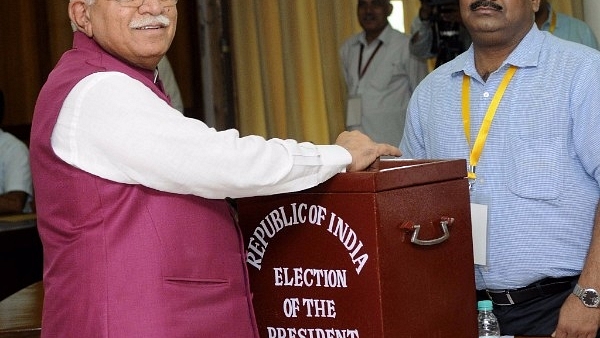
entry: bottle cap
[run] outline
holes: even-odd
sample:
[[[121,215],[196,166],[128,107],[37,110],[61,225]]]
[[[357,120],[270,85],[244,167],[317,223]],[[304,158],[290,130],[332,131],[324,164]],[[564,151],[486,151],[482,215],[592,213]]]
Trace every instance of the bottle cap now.
[[[492,310],[493,308],[493,304],[491,300],[481,300],[483,301],[478,301],[478,310]]]

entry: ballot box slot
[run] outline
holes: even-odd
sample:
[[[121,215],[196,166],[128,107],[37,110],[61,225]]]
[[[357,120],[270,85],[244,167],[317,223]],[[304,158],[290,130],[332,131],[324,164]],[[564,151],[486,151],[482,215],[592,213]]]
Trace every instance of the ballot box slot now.
[[[313,188],[302,191],[297,193],[344,193],[367,192],[375,193],[406,188],[416,186],[427,184],[433,184],[450,180],[459,179],[467,180],[467,169],[466,160],[461,159],[457,160],[381,160],[378,169],[369,171],[350,173],[340,173],[329,180]]]

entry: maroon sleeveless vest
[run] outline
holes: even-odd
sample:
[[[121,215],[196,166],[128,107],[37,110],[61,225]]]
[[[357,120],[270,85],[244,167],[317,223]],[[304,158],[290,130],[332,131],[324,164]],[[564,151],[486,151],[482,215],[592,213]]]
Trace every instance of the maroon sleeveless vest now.
[[[139,185],[122,184],[106,180],[78,169],[64,162],[53,153],[50,141],[52,131],[65,98],[77,83],[90,74],[107,71],[121,72],[141,82],[168,103],[167,98],[153,82],[153,72],[133,67],[110,55],[82,33],[75,33],[73,49],[65,53],[41,90],[33,118],[30,155],[35,191],[39,230],[44,248],[44,281],[45,293],[42,328],[42,337],[143,337],[147,338],[186,337],[258,337],[247,280],[244,251],[240,233],[231,218],[225,201],[162,192]]]

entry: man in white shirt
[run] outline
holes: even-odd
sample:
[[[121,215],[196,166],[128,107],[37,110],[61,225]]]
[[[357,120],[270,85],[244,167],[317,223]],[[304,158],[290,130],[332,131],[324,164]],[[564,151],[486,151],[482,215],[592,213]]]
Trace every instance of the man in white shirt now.
[[[29,163],[29,154],[27,146],[13,135],[0,129],[0,214],[16,213],[20,213],[27,210],[27,203],[28,199],[32,194],[32,188],[31,175]],[[4,113],[4,101],[2,92],[0,90],[0,125],[2,121]]]
[[[0,214],[19,213],[26,211],[27,201],[32,194],[31,175],[29,165],[29,155],[27,147],[24,143],[11,134],[0,129]]]
[[[376,141],[395,145],[399,144],[403,132],[407,105],[414,89],[427,73],[427,67],[425,61],[412,55],[409,50],[409,37],[389,26],[388,17],[392,12],[393,7],[389,0],[358,0],[357,13],[359,22],[364,31],[346,40],[340,50],[340,58],[347,87],[348,97],[346,116],[346,130],[360,130]]]

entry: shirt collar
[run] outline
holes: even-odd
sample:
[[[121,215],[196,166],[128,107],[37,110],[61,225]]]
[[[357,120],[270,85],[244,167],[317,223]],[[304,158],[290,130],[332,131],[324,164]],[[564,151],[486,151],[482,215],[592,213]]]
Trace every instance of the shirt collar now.
[[[511,54],[509,55],[500,68],[503,68],[508,65],[513,65],[519,68],[534,67],[538,65],[542,45],[546,37],[546,35],[540,31],[534,23],[530,30]],[[454,62],[449,63],[450,67],[452,67],[451,72],[453,76],[465,74],[474,78],[480,78],[475,68],[473,44],[471,44],[470,48],[464,53],[458,56]]]
[[[380,34],[380,35],[373,41],[378,40],[384,43],[382,44],[387,44],[390,42],[391,38],[391,34],[393,30],[393,29],[389,23],[388,23],[384,29]],[[357,42],[367,46],[366,35],[367,34],[363,31],[359,36],[359,37]]]

